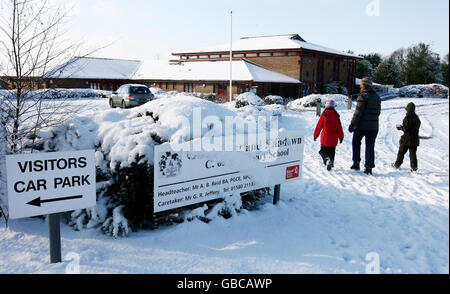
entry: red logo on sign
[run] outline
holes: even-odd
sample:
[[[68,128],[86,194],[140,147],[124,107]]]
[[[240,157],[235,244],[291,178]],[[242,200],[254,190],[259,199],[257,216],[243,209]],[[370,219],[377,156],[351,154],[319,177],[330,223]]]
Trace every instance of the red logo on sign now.
[[[299,177],[299,165],[294,166],[288,167],[286,169],[286,180]]]

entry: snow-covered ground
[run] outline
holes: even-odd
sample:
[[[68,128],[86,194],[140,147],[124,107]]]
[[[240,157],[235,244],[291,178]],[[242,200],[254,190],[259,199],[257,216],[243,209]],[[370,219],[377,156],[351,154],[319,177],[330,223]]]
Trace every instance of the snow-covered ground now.
[[[400,98],[383,102],[379,133],[376,145],[376,166],[373,176],[366,176],[361,172],[351,171],[351,136],[346,129],[354,111],[339,110],[346,135],[343,144],[338,146],[334,171],[328,172],[322,165],[318,155],[319,143],[313,141],[312,135],[317,119],[314,112],[283,112],[280,124],[293,123],[299,118],[308,122],[304,159],[304,176],[302,180],[281,185],[281,202],[273,207],[270,199],[257,211],[245,211],[229,219],[215,218],[208,224],[197,220],[146,231],[133,232],[126,238],[111,238],[94,229],[75,231],[65,224],[61,224],[63,263],[50,265],[48,253],[48,230],[46,222],[39,218],[10,220],[8,229],[0,219],[0,273],[64,273],[76,255],[80,257],[80,273],[364,273],[369,262],[365,257],[379,256],[381,273],[449,273],[449,99]],[[394,128],[404,117],[404,106],[411,101],[416,103],[418,116],[423,120],[420,135],[424,137],[418,150],[419,170],[417,174],[409,174],[409,159],[405,157],[405,163],[399,171],[389,167],[395,159],[401,133]],[[94,114],[108,108],[107,101],[99,99],[84,100],[73,103],[87,104],[87,108]],[[132,111],[116,109],[117,112]]]

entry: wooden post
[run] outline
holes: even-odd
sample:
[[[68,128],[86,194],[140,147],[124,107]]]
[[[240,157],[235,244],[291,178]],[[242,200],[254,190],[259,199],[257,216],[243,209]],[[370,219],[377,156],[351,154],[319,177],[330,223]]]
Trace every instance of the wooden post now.
[[[280,185],[275,185],[274,190],[274,196],[273,203],[275,206],[278,202],[280,198]]]
[[[348,110],[352,109],[352,95],[349,95],[348,98]]]
[[[321,99],[318,99],[316,105],[316,116],[320,116],[321,114]]]

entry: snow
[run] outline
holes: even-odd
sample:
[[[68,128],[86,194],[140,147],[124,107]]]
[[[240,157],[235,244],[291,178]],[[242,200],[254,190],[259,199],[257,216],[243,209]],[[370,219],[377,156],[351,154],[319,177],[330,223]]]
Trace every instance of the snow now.
[[[86,57],[74,57],[73,59],[49,72],[45,76],[48,78],[59,78],[82,79],[124,79],[126,80],[131,79],[141,65],[143,61],[116,59]]]
[[[249,51],[270,50],[293,49],[305,49],[309,50],[329,53],[361,59],[361,57],[354,54],[344,52],[308,42],[302,41],[295,38],[296,34],[286,35],[267,36],[253,37],[247,37],[232,41],[233,51]],[[175,54],[187,53],[214,52],[230,52],[230,43],[225,43],[223,44],[176,53]]]
[[[335,109],[346,109],[348,106],[348,97],[344,95],[338,94],[312,94],[301,98],[299,98],[288,103],[286,107],[287,109],[302,112],[300,111],[315,110],[316,108],[317,102],[320,98],[322,108],[325,108],[325,104],[327,100],[331,99],[335,101]]]
[[[10,220],[8,229],[4,227],[4,221],[0,219],[0,273],[64,273],[71,265],[75,255],[79,257],[81,273],[350,273],[365,273],[368,254],[372,252],[380,256],[380,273],[449,273],[449,101],[435,98],[399,98],[383,101],[376,147],[376,166],[373,176],[368,177],[361,172],[350,171],[351,159],[351,135],[346,131],[354,110],[339,110],[345,133],[344,143],[337,147],[335,167],[330,173],[322,166],[318,152],[320,143],[313,141],[313,131],[318,119],[313,112],[296,112],[283,109],[282,105],[251,106],[235,109],[231,104],[217,105],[178,93],[174,97],[160,98],[135,109],[110,109],[105,99],[74,99],[73,104],[84,104],[87,110],[60,129],[65,139],[58,148],[66,150],[85,148],[96,144],[101,137],[105,148],[118,148],[116,155],[126,162],[126,152],[147,152],[126,146],[128,139],[143,147],[145,138],[156,128],[170,140],[176,140],[190,133],[175,126],[181,113],[191,118],[193,106],[219,116],[230,115],[249,120],[255,114],[269,115],[277,107],[280,128],[291,129],[306,128],[303,180],[286,183],[281,186],[281,201],[274,207],[269,197],[254,211],[243,210],[228,219],[217,217],[206,224],[194,216],[206,213],[202,207],[185,215],[189,221],[152,230],[129,231],[127,237],[112,238],[103,234],[98,228],[84,229],[77,231],[62,222],[61,228],[63,263],[50,265],[48,253],[48,228],[45,220],[37,218]],[[401,133],[394,128],[404,117],[404,106],[413,101],[422,123],[420,135],[424,137],[418,150],[419,173],[409,175],[408,159],[399,171],[389,167],[395,158]],[[125,221],[118,207],[111,221],[126,229]],[[157,124],[144,114],[150,111],[159,116]],[[120,134],[113,134],[121,128],[127,129]],[[0,193],[5,194],[5,185],[1,185]],[[98,155],[99,166],[103,159]],[[99,205],[99,216],[103,205]]]
[[[449,88],[443,85],[437,84],[429,84],[425,85],[410,85],[403,87],[399,89],[399,96],[404,97],[414,97],[419,98],[424,97],[447,98],[449,98]]]
[[[230,78],[230,66],[229,61],[207,61],[176,63],[171,63],[164,61],[146,61],[133,77],[134,80],[173,80],[196,81],[228,81]],[[233,80],[238,81],[242,81],[265,82],[298,84],[300,81],[250,62],[245,60],[232,61],[232,72]]]

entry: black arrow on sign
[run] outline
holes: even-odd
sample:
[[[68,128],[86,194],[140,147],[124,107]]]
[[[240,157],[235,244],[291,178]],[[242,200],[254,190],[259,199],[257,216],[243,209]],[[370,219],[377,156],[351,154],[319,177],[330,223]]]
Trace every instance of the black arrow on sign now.
[[[39,207],[41,206],[41,203],[53,202],[57,201],[61,201],[74,199],[81,198],[84,196],[82,195],[74,195],[76,196],[72,196],[66,197],[56,198],[45,200],[41,200],[40,197],[36,198],[33,200],[28,202],[27,204]]]

